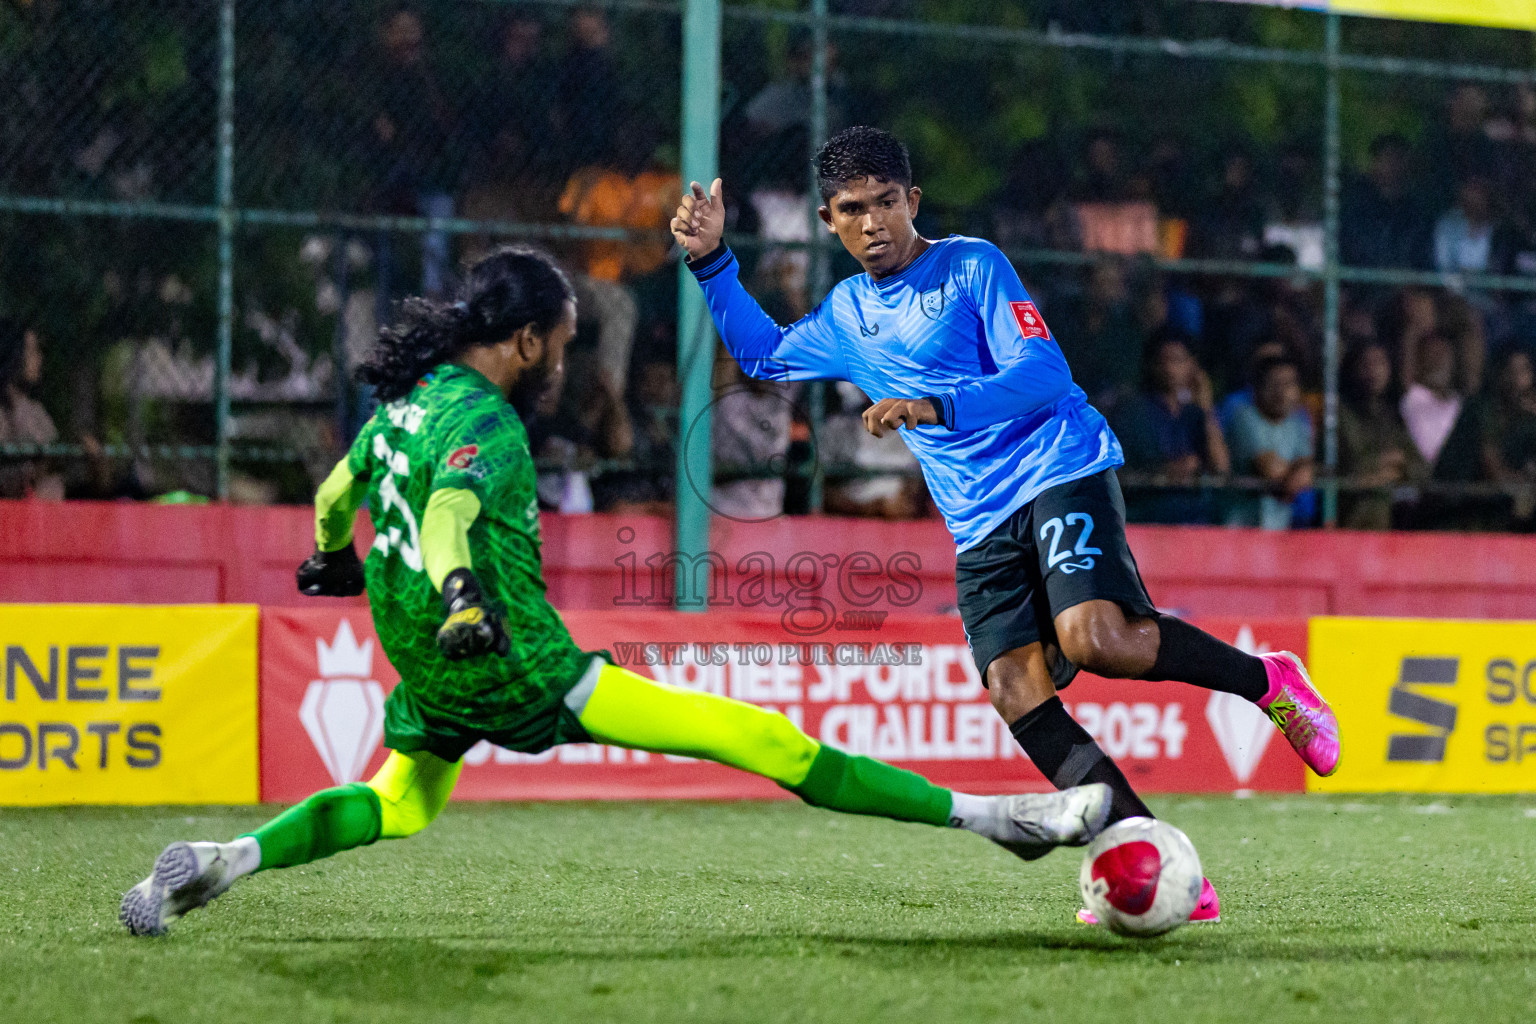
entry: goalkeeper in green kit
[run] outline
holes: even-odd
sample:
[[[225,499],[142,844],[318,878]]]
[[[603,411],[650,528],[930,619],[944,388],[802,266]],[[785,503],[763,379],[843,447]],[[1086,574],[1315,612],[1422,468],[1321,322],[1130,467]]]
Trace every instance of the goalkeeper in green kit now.
[[[567,742],[593,742],[708,759],[768,777],[815,807],[976,831],[1028,860],[1061,845],[1084,845],[1105,826],[1111,793],[1102,783],[1041,795],[977,796],[945,790],[908,771],[819,744],[779,714],[724,697],[655,683],[577,647],[544,593],[533,465],[524,424],[542,395],[560,382],[563,350],[576,328],[571,283],[545,255],[506,247],[470,267],[460,302],[406,301],[398,325],[381,330],[374,357],[358,373],[383,403],[316,495],[316,551],[298,569],[299,590],[308,595],[356,595],[366,588],[380,642],[402,678],[385,705],[386,761],[373,780],[319,791],[254,831],[229,842],[175,842],[160,854],[150,875],[123,896],[120,919],[134,934],[161,934],[172,920],[218,896],[246,874],[310,862],[383,839],[404,838],[422,830],[444,810],[467,751],[480,740],[530,754]],[[377,534],[364,564],[354,552],[351,525],[366,500]]]

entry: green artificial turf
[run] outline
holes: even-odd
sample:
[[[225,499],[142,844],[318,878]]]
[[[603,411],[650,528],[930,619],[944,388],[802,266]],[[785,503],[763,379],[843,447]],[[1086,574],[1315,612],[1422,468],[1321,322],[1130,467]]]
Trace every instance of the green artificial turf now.
[[[181,1022],[661,1021],[824,1022],[1305,1020],[1509,1022],[1528,1020],[1536,1003],[1536,798],[1296,799],[1162,799],[1158,809],[1189,832],[1223,898],[1224,924],[1186,927],[1161,940],[1135,942],[1074,923],[1079,852],[1067,850],[1028,865],[966,833],[834,815],[792,803],[456,805],[425,834],[250,879],[162,939],[130,939],[115,921],[119,894],[146,873],[159,849],[175,838],[229,838],[261,821],[263,808],[0,810],[0,1021]]]

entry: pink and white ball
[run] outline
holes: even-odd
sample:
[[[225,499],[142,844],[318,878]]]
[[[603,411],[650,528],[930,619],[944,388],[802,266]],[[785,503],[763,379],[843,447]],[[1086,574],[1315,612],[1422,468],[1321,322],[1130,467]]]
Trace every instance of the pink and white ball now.
[[[1203,872],[1195,847],[1183,832],[1164,821],[1143,817],[1125,819],[1104,830],[1089,846],[1080,871],[1080,888],[1087,907],[1104,924],[1119,935],[1144,938],[1164,934],[1188,921],[1199,901]]]

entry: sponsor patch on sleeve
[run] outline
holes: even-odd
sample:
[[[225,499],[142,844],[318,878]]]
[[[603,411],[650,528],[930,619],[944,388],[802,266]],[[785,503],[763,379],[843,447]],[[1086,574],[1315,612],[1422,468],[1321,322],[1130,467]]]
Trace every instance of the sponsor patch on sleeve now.
[[[446,460],[446,464],[449,468],[457,470],[465,470],[471,466],[479,452],[479,445],[471,444],[460,448],[451,453]]]
[[[1031,301],[1015,301],[1010,303],[1010,308],[1024,338],[1036,338],[1049,339],[1051,335],[1035,304]]]

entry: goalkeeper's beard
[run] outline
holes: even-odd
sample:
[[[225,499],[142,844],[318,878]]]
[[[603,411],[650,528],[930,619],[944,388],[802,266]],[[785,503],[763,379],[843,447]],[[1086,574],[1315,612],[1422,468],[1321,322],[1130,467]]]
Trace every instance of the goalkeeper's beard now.
[[[531,425],[536,416],[538,408],[551,393],[558,390],[563,380],[563,367],[558,364],[551,366],[547,359],[524,371],[509,389],[508,401],[526,426]]]

